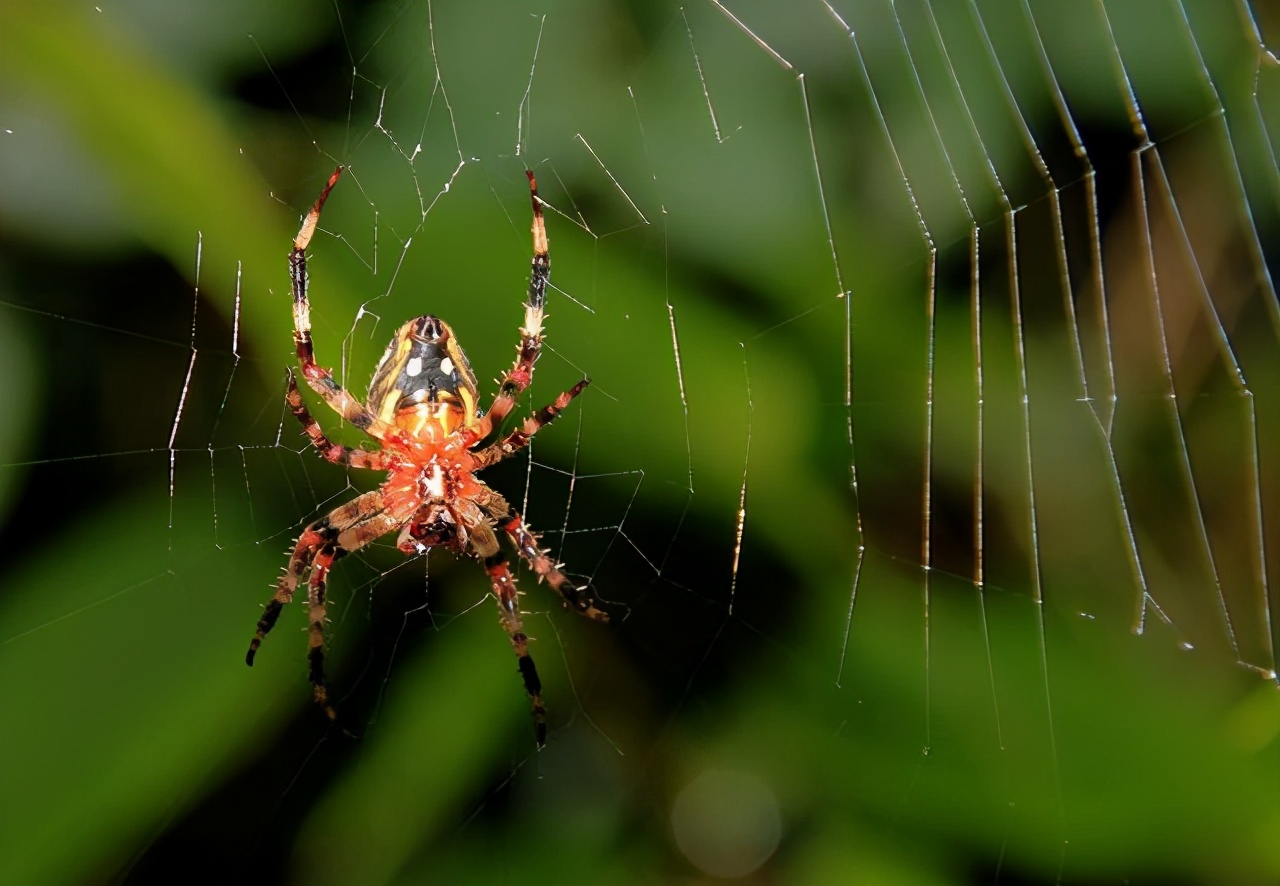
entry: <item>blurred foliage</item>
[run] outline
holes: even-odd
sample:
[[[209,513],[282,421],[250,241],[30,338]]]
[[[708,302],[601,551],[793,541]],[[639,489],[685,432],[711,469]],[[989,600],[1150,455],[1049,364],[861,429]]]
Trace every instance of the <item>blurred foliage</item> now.
[[[0,3],[0,219],[1,506],[9,548],[0,600],[0,881],[651,882],[737,876],[818,883],[1096,879],[1275,881],[1280,868],[1280,697],[1236,658],[1265,667],[1274,602],[1232,597],[1234,652],[1192,546],[1161,392],[1136,396],[1113,438],[1154,586],[1177,618],[1131,633],[1135,594],[1113,493],[1070,373],[1046,356],[1064,348],[1051,202],[995,87],[956,99],[949,80],[991,75],[958,4],[834,4],[857,29],[861,57],[823,4],[729,3],[798,73],[775,60],[713,5],[606,3],[136,3]],[[403,559],[383,544],[335,569],[330,660],[345,729],[331,729],[310,705],[298,612],[287,611],[251,671],[239,663],[283,551],[305,521],[369,485],[303,452],[279,400],[291,349],[285,256],[301,212],[336,163],[352,167],[328,204],[310,265],[318,355],[359,391],[392,328],[425,310],[448,318],[484,382],[510,361],[528,258],[526,164],[547,198],[556,286],[533,405],[589,373],[593,387],[536,443],[534,459],[494,471],[494,479],[619,614],[609,629],[578,622],[526,579],[529,624],[554,728],[547,749],[534,752],[524,694],[474,564]],[[1276,172],[1250,125],[1275,126],[1274,83],[1250,84],[1257,56],[1239,9],[1118,2],[1105,9],[1155,140],[1168,156],[1191,229],[1243,225],[1245,203],[1217,189],[1216,100],[1241,133],[1225,166],[1251,195]],[[1019,221],[1035,430],[1022,427],[1013,293],[994,285],[984,322],[987,589],[970,582],[974,439],[968,267],[970,222],[930,128],[946,133],[953,173],[971,185],[996,168]],[[1120,293],[1133,260],[1132,138],[1095,6],[1037,3],[1033,9],[1098,166],[1108,273]],[[1179,396],[1213,538],[1249,551],[1250,508],[1240,506],[1239,400],[1210,362]],[[1069,227],[1080,214],[1081,175],[1061,134],[1018,4],[979,5],[1012,90],[1056,176]],[[1265,475],[1250,488],[1273,516],[1277,341],[1250,295],[1225,323],[1252,387]],[[927,261],[916,212],[938,246],[933,572],[921,572]],[[1007,261],[999,188],[966,189],[995,275]],[[1178,24],[1183,14],[1221,97],[1208,93]],[[1026,447],[1034,449],[1040,524],[1027,518]],[[951,35],[949,72],[929,42],[930,19]],[[1274,204],[1251,217],[1263,244],[1278,230]],[[913,101],[916,75],[937,104],[932,124]],[[1142,345],[1117,319],[1117,364]],[[882,118],[859,81],[860,60],[873,72]],[[985,132],[982,150],[965,145],[966,114]],[[1189,324],[1189,352],[1217,330]],[[852,373],[854,449],[844,397]],[[905,65],[897,26],[918,54]]]

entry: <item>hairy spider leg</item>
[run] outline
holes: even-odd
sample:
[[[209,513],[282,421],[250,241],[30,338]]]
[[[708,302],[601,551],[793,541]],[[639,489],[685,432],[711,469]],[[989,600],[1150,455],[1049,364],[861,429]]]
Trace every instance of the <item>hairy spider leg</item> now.
[[[554,402],[543,407],[537,412],[527,417],[519,428],[513,431],[504,438],[472,454],[475,464],[472,470],[478,471],[493,465],[525,448],[533,436],[542,428],[554,421],[573,399],[577,397],[589,383],[589,379],[584,378],[569,390],[561,393]]]
[[[518,591],[506,557],[499,550],[496,537],[487,525],[472,536],[471,545],[477,556],[481,558],[490,578],[492,590],[499,607],[501,622],[516,655],[526,691],[531,700],[537,747],[545,746],[547,714],[541,695],[541,686],[535,664],[528,650],[528,637],[525,633],[518,606]],[[576,612],[595,621],[608,622],[608,614],[596,609],[590,597],[569,583],[564,575],[537,545],[538,538],[525,527],[520,517],[498,493],[487,489],[477,502],[486,513],[497,517],[498,524],[508,535],[518,552],[529,564],[541,582],[544,578]]]
[[[559,570],[558,565],[547,556],[545,551],[538,546],[539,538],[525,525],[521,515],[510,509],[509,516],[499,521],[499,526],[507,535],[518,552],[528,563],[540,582],[544,581],[565,600],[569,607],[579,614],[598,622],[609,622],[608,614],[596,608],[593,600],[585,587],[577,587]]]
[[[361,469],[380,470],[388,470],[389,459],[385,451],[370,452],[333,443],[327,438],[319,424],[310,413],[301,396],[293,370],[289,369],[287,375],[286,401],[294,415],[301,424],[310,441],[317,450],[321,457],[332,463]]]
[[[258,621],[256,633],[250,644],[246,657],[246,665],[253,666],[256,653],[266,635],[273,629],[284,606],[292,601],[298,584],[305,576],[316,553],[332,533],[332,528],[329,524],[332,514],[307,526],[297,539],[288,563],[277,580],[275,592],[264,608],[263,614]]]
[[[540,199],[538,195],[536,180],[532,171],[525,171],[529,182],[533,218],[531,227],[533,250],[530,279],[520,343],[517,347],[517,357],[511,368],[505,372],[500,382],[498,392],[490,408],[473,429],[477,441],[482,440],[500,425],[515,404],[518,397],[531,383],[534,367],[541,350],[545,299],[550,273],[549,249]]]
[[[289,270],[293,296],[294,334],[297,355],[304,378],[308,384],[332,409],[357,428],[380,440],[396,431],[391,425],[378,419],[376,415],[335,381],[330,370],[320,366],[315,362],[309,314],[310,308],[307,294],[308,276],[306,261],[306,249],[317,228],[322,207],[344,168],[340,166],[335,169],[321,193],[304,219],[289,257]]]
[[[519,669],[526,691],[531,701],[536,743],[539,748],[545,746],[547,726],[547,713],[541,694],[541,685],[534,661],[528,651],[528,637],[524,632],[518,604],[518,593],[515,582],[504,555],[498,552],[484,558],[483,563],[490,578],[492,591],[498,604],[502,626],[508,635],[511,646],[517,657]]]
[[[325,583],[328,570],[336,559],[358,549],[395,528],[402,521],[386,510],[382,492],[375,490],[357,497],[307,526],[299,536],[286,567],[278,580],[274,595],[267,603],[246,656],[246,664],[252,667],[256,653],[267,633],[274,627],[284,605],[291,602],[300,582],[309,576],[308,588],[310,625],[308,654],[314,696],[332,720],[335,714],[327,699],[323,670],[323,652],[325,609]]]
[[[537,576],[540,583],[544,581],[576,612],[594,621],[609,622],[609,617],[607,613],[597,608],[586,588],[580,588],[572,584],[567,577],[539,546],[539,536],[530,530],[519,513],[499,494],[491,489],[487,489],[476,499],[479,506],[494,519],[497,525],[508,537],[518,554],[522,557]]]
[[[326,601],[327,575],[333,563],[346,553],[346,549],[330,544],[321,548],[314,558],[308,583],[309,622],[308,647],[309,677],[312,684],[314,701],[323,709],[330,720],[336,720],[336,711],[329,702],[324,672],[324,628],[326,621]]]
[[[474,526],[467,542],[467,551],[481,561],[490,579],[492,592],[499,609],[501,624],[517,657],[519,669],[526,692],[530,699],[535,727],[536,744],[540,748],[545,745],[547,716],[545,705],[541,696],[541,684],[534,661],[529,652],[529,639],[524,631],[518,601],[520,595],[496,536],[488,522],[482,519]]]

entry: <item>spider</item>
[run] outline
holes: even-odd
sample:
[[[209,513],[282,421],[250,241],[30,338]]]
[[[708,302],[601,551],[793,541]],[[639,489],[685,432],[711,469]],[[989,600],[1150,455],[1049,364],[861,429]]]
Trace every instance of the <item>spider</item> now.
[[[432,315],[420,316],[401,325],[375,369],[366,403],[361,403],[335,381],[330,370],[316,364],[310,329],[306,251],[327,198],[344,169],[337,167],[303,221],[289,257],[296,352],[304,381],[344,420],[379,442],[382,448],[370,451],[332,443],[304,404],[292,368],[288,372],[286,402],[322,458],[337,465],[387,472],[379,489],[359,495],[307,526],[301,533],[259,621],[245,660],[251,667],[260,644],[305,579],[309,609],[309,669],[314,698],[332,721],[337,716],[328,696],[323,666],[327,576],[335,560],[389,533],[398,531],[397,549],[408,555],[423,554],[437,546],[482,562],[532,706],[537,747],[545,745],[546,713],[539,680],[522,624],[516,582],[498,543],[499,530],[541,580],[560,594],[567,606],[595,622],[609,621],[584,588],[575,586],[539,546],[539,538],[509,503],[475,474],[521,450],[541,428],[554,420],[589,383],[585,378],[524,420],[519,427],[485,447],[480,445],[498,428],[529,384],[541,349],[545,298],[550,269],[547,237],[535,176],[527,171],[531,197],[533,258],[524,319],[515,361],[499,381],[499,389],[487,413],[478,409],[476,377],[449,324]]]

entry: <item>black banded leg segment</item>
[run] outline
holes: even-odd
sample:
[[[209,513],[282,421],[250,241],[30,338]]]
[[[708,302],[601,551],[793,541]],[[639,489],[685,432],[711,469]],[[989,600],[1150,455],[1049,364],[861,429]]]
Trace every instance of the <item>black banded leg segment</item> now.
[[[589,383],[589,379],[584,378],[570,389],[560,394],[553,403],[544,406],[534,414],[527,417],[520,427],[502,439],[473,454],[476,464],[474,470],[482,470],[518,452],[527,446],[531,438],[542,428],[554,421],[573,399],[577,397]]]
[[[520,515],[512,509],[506,517],[499,519],[499,526],[506,533],[521,556],[525,559],[540,581],[544,581],[563,598],[571,609],[583,616],[597,622],[609,622],[609,615],[596,607],[594,601],[586,589],[575,586],[557,567],[538,545],[539,539],[524,523]]]
[[[328,545],[316,555],[308,586],[309,618],[308,651],[309,672],[315,702],[321,706],[330,720],[336,719],[336,712],[328,700],[324,671],[324,644],[325,634],[327,574],[333,563],[345,553],[344,549],[336,545]]]
[[[246,656],[246,664],[252,666],[258,649],[266,635],[275,625],[284,605],[292,601],[298,585],[311,569],[318,551],[336,537],[337,533],[331,524],[332,514],[311,524],[300,534],[286,567],[277,582],[276,590],[271,600],[267,603]]]
[[[305,217],[294,242],[294,246],[289,257],[289,271],[294,304],[294,336],[298,359],[305,372],[311,366],[315,366],[309,316],[309,303],[307,295],[308,277],[306,262],[306,249],[317,228],[321,212],[329,194],[343,171],[339,165],[331,175],[321,193]]]
[[[266,605],[262,616],[257,623],[257,629],[246,656],[246,663],[249,667],[253,665],[256,652],[265,636],[274,627],[283,608],[283,605],[291,601],[293,591],[284,592],[278,587],[276,594]]]
[[[532,171],[526,169],[526,175],[529,182],[532,214],[531,228],[533,251],[530,282],[528,294],[528,306],[541,312],[544,306],[546,289],[549,284],[550,269],[549,260],[549,245],[546,233],[541,201],[537,189],[536,179]]]
[[[549,247],[536,180],[531,170],[526,172],[529,183],[533,221],[531,227],[533,254],[527,298],[525,304],[525,315],[515,362],[502,376],[497,394],[488,411],[475,427],[476,439],[481,440],[499,426],[514,406],[519,396],[531,383],[534,366],[541,352],[545,301],[550,275]]]
[[[316,230],[324,203],[344,169],[340,166],[335,169],[321,193],[303,221],[289,256],[289,272],[293,297],[294,335],[297,357],[306,382],[331,408],[354,426],[380,440],[395,429],[380,420],[354,397],[335,382],[331,372],[316,363],[311,333],[306,250]]]
[[[547,725],[546,709],[541,696],[541,685],[534,662],[528,651],[528,637],[524,632],[519,610],[518,595],[514,578],[511,574],[505,557],[500,553],[484,558],[484,565],[490,577],[492,590],[498,604],[502,626],[507,633],[513,650],[517,657],[519,668],[526,691],[530,698],[535,728],[535,740],[539,749],[545,745]]]
[[[328,698],[324,674],[324,652],[327,574],[336,560],[393,530],[398,524],[398,517],[386,509],[382,493],[376,490],[364,494],[342,505],[304,529],[296,543],[288,564],[278,582],[275,594],[266,606],[246,657],[246,664],[252,665],[257,651],[266,633],[274,627],[283,606],[291,601],[300,583],[308,580],[308,659],[314,698],[331,720],[337,716]]]
[[[305,433],[322,458],[332,463],[361,469],[386,470],[385,457],[382,452],[370,452],[333,443],[327,438],[319,424],[310,413],[302,399],[294,373],[291,368],[287,374],[286,402],[301,425]]]

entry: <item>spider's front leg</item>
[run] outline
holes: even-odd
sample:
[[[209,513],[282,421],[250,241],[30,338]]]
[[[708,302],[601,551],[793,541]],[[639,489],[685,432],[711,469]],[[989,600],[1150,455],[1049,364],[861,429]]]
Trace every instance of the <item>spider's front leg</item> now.
[[[310,387],[320,395],[331,408],[354,426],[380,440],[395,430],[392,426],[381,420],[363,404],[335,381],[330,370],[318,365],[315,359],[311,331],[306,250],[317,228],[321,212],[329,194],[344,169],[340,166],[335,169],[321,193],[304,219],[289,257],[289,271],[293,297],[294,337],[297,356],[304,378]]]
[[[533,246],[533,255],[524,322],[521,328],[521,340],[517,348],[517,357],[511,368],[504,373],[499,385],[499,390],[488,412],[477,423],[475,429],[477,441],[485,438],[494,428],[499,426],[514,406],[519,396],[531,383],[534,367],[541,350],[545,300],[550,274],[549,249],[541,203],[537,190],[536,179],[531,171],[525,171],[529,182],[533,219],[531,227]]]

